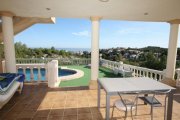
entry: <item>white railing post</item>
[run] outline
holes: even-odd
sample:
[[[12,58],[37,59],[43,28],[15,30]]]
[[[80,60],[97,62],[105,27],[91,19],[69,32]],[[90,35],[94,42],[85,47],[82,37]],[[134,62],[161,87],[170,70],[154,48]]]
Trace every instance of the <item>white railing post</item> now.
[[[41,69],[42,68],[38,67],[38,81],[41,81]]]
[[[178,68],[177,70],[176,68],[177,77],[176,82],[176,86],[179,87],[180,87],[180,68]]]
[[[2,62],[2,70],[4,74],[6,72],[5,61],[4,59]]]
[[[33,71],[33,67],[29,67],[30,71],[30,81],[34,81],[34,76]]]
[[[58,60],[52,60],[52,61],[48,63],[48,69],[47,67],[48,73],[48,87],[55,88],[53,87],[58,87],[60,83],[60,79],[58,79]]]

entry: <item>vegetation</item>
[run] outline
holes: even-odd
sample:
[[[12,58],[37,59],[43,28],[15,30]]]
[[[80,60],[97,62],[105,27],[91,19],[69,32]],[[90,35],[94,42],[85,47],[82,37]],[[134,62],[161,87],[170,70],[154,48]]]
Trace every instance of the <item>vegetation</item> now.
[[[81,57],[79,58],[84,57],[82,58],[87,57],[91,56],[85,51],[81,54],[79,53],[75,53],[63,50],[58,50],[53,47],[49,48],[29,48],[24,44],[23,44],[20,42],[16,42],[15,44],[15,48],[16,58],[52,58],[65,57],[69,58],[70,57]],[[0,43],[0,58],[4,58],[3,47],[2,43],[1,45]]]
[[[166,68],[167,54],[167,48],[154,47],[150,46],[149,47],[141,48],[140,49],[136,48],[119,48],[101,49],[100,52],[100,56],[105,59],[113,61],[122,61],[126,64],[130,64],[132,65],[144,67],[152,69],[161,70],[165,69]],[[49,48],[29,48],[24,44],[20,43],[22,42],[16,42],[15,45],[16,58],[90,58],[90,54],[88,51],[80,52],[71,52],[63,50],[58,50],[53,47]],[[180,67],[180,48],[178,48],[177,53],[177,58],[176,67]],[[3,49],[4,49],[2,44],[0,44],[0,59],[5,57],[4,56]]]
[[[102,58],[107,59],[113,61],[123,61],[123,63],[138,66],[149,68],[151,69],[162,70],[166,68],[167,54],[167,48],[163,48],[151,46],[143,48],[137,49],[139,48],[118,48],[104,49],[100,50],[100,51]],[[176,68],[180,67],[180,50],[178,47],[177,55]]]

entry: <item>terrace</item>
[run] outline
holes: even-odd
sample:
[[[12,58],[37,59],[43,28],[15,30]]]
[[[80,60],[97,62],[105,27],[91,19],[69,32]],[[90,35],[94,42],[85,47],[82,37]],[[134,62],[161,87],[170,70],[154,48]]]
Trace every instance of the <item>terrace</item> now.
[[[29,0],[25,1],[21,0],[17,1],[9,0],[1,1],[0,8],[0,13],[1,19],[0,26],[3,26],[0,30],[0,42],[4,43],[5,62],[2,63],[3,72],[15,73],[20,66],[25,72],[25,68],[29,68],[31,72],[31,79],[33,76],[33,68],[38,68],[38,81],[34,82],[33,78],[30,82],[25,83],[22,94],[15,94],[12,98],[0,111],[0,119],[8,120],[9,119],[58,119],[69,120],[73,119],[84,120],[91,119],[96,120],[105,119],[105,92],[103,92],[101,106],[103,106],[99,112],[97,109],[97,89],[96,91],[99,68],[99,62],[103,60],[105,68],[106,67],[113,70],[117,68],[122,67],[133,71],[135,77],[145,76],[169,84],[177,82],[177,86],[179,85],[180,71],[175,69],[178,38],[178,32],[180,21],[179,7],[180,1],[178,0],[171,1],[165,0],[150,0],[152,1],[136,0],[133,1],[129,0],[124,1],[120,0],[119,1],[107,0],[91,0],[87,1],[81,0],[74,1],[60,0],[53,1],[49,0],[45,2],[43,0],[33,1]],[[55,23],[53,16],[57,17],[72,18],[81,18],[90,19],[92,23],[91,62],[91,74],[89,86],[72,88],[57,88],[60,86],[55,86],[55,83],[48,85],[51,83],[58,80],[57,69],[58,62],[48,61],[49,65],[45,63],[37,64],[17,64],[16,62],[14,46],[14,35],[24,30],[34,24],[41,23]],[[169,43],[166,70],[164,71],[160,71],[123,64],[123,65],[116,62],[108,61],[99,59],[99,48],[100,20],[102,19],[106,19],[135,21],[158,22],[168,22],[170,25]],[[180,111],[180,91],[177,89],[173,102],[173,111],[172,118],[167,118],[175,120],[180,118],[179,109]],[[149,107],[143,105],[138,108],[138,114],[134,119],[150,119],[149,111]],[[41,68],[49,69],[50,66],[56,73],[46,70],[48,71],[45,77],[45,82],[42,81],[40,71]],[[163,109],[158,109],[154,111],[156,120],[163,119]],[[123,119],[123,114],[116,111],[115,119]],[[111,105],[116,98],[118,97],[111,97]],[[175,73],[177,73],[177,78],[175,82]]]
[[[23,93],[21,95],[17,94],[15,94],[8,104],[6,104],[0,111],[0,115],[1,113],[0,119],[5,120],[25,120],[23,119],[30,120],[85,120],[101,120],[105,119],[105,92],[103,92],[101,98],[102,96],[103,101],[101,102],[101,106],[102,106],[100,111],[98,111],[97,104],[97,90],[90,90],[85,87],[73,88],[55,88],[48,88],[46,84],[26,84],[24,87]],[[140,105],[138,108],[138,115],[133,117],[136,120],[149,120],[150,118],[150,113],[149,115],[150,110],[149,106],[144,105]],[[179,120],[180,116],[179,112],[180,108],[180,91],[177,91],[177,93],[175,93],[174,98],[173,105],[174,103],[173,111],[172,120]],[[154,110],[154,120],[163,120],[163,108],[158,108]],[[114,113],[114,118],[111,120],[124,120],[124,113],[116,110]],[[113,101],[119,98],[120,97],[112,97],[111,100],[111,106],[113,102]],[[160,96],[159,96],[162,102],[164,97]],[[128,117],[128,120],[131,120],[131,117]]]

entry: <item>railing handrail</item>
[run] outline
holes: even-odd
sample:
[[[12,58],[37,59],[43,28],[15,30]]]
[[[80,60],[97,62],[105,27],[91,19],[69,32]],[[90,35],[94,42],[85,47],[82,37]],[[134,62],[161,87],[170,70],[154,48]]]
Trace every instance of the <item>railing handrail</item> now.
[[[47,63],[53,60],[58,60],[58,61],[60,65],[64,65],[77,64],[77,65],[82,64],[82,65],[86,64],[90,64],[91,59],[89,58],[17,58],[16,61],[16,63],[20,64],[24,63],[23,64],[40,63]]]

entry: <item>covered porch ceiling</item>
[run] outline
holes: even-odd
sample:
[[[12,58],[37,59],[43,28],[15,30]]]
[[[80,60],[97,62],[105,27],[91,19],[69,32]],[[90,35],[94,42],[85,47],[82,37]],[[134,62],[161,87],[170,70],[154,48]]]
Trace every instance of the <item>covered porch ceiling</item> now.
[[[165,22],[180,19],[180,0],[44,0],[10,0],[0,0],[0,11],[9,11],[13,12],[16,16],[29,17],[46,17],[44,18],[55,16],[53,17],[70,18],[83,18],[88,19],[92,16],[98,16],[104,18],[102,19],[119,20],[140,21],[162,22]],[[101,2],[103,1],[108,1],[106,2]]]

